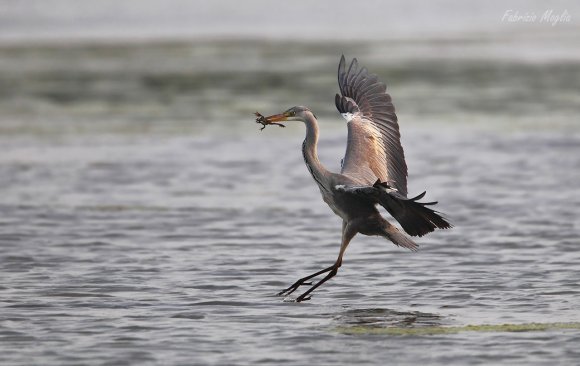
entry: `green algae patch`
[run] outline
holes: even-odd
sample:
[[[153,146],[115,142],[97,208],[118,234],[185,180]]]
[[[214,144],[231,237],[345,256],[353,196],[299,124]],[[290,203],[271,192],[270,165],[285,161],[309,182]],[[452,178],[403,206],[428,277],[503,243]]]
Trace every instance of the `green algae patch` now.
[[[580,330],[580,323],[575,322],[569,323],[537,323],[515,324],[481,325],[451,326],[415,327],[368,327],[362,326],[344,327],[337,327],[336,330],[340,333],[352,335],[412,335],[428,335],[451,334],[466,332],[522,332],[571,329]]]

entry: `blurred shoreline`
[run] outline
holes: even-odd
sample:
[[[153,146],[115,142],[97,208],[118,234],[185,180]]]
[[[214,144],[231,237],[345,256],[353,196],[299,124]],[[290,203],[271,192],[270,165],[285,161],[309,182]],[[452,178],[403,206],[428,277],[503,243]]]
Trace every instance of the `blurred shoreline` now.
[[[576,42],[580,33],[580,29],[563,29],[555,27],[542,31],[525,29],[491,33],[487,32],[464,33],[449,35],[437,35],[405,36],[389,38],[374,38],[368,39],[360,38],[348,39],[326,38],[298,38],[234,35],[196,37],[185,35],[134,37],[93,37],[83,38],[62,36],[53,38],[7,39],[0,38],[0,48],[9,52],[12,49],[43,48],[115,47],[174,46],[184,45],[201,46],[213,45],[223,47],[243,44],[279,47],[288,45],[352,47],[358,45],[383,49],[382,45],[394,46],[397,52],[403,47],[417,48],[420,53],[422,47],[431,53],[409,55],[413,57],[420,56],[434,59],[456,57],[462,58],[511,60],[531,63],[580,61],[580,48],[576,47]],[[455,47],[475,46],[484,52],[477,54],[476,50],[467,49],[467,54],[453,53]],[[391,56],[397,59],[401,57],[395,53]]]
[[[580,79],[579,49],[559,46],[553,41],[532,40],[527,45],[522,41],[459,40],[374,41],[358,42],[343,41],[321,42],[277,42],[260,40],[176,41],[109,43],[66,43],[1,45],[0,82],[7,86],[0,91],[0,130],[3,134],[40,133],[91,133],[108,131],[118,133],[243,133],[256,110],[267,113],[297,105],[307,105],[314,109],[323,124],[328,121],[328,128],[340,128],[333,102],[336,85],[336,65],[341,54],[357,58],[387,82],[400,118],[405,125],[431,124],[510,129],[579,128],[576,120]]]

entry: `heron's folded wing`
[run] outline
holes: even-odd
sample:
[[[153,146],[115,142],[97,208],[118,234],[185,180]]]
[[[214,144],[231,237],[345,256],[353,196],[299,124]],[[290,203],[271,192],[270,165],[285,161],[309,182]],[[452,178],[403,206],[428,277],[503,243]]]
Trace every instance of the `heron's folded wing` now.
[[[358,68],[358,61],[354,58],[347,70],[344,56],[342,56],[338,70],[338,81],[341,94],[336,95],[335,102],[337,109],[348,119],[348,139],[347,148],[341,173],[359,181],[371,184],[377,179],[383,182],[389,181],[403,196],[407,196],[407,166],[405,161],[404,152],[400,142],[400,134],[394,107],[383,83],[379,82],[376,75],[368,73],[367,68]]]
[[[392,189],[387,185],[378,181],[372,186],[338,186],[337,189],[347,194],[352,194],[358,196],[359,198],[368,200],[373,203],[377,203],[384,207],[400,224],[406,233],[412,236],[422,236],[435,230],[436,228],[443,229],[451,228],[452,224],[439,212],[434,210],[426,206],[434,205],[438,202],[418,202],[424,197],[426,192],[412,198],[408,198],[402,195],[396,190]]]

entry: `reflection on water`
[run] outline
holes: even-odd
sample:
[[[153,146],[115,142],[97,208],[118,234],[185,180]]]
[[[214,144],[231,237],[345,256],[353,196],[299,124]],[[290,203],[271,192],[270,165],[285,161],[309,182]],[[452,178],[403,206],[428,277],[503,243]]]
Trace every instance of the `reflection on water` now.
[[[528,323],[480,324],[457,325],[457,321],[453,321],[453,315],[445,317],[438,314],[415,311],[397,311],[389,309],[371,308],[360,308],[358,309],[349,309],[334,317],[334,330],[342,334],[355,335],[412,336],[433,335],[450,334],[468,332],[538,332],[560,330],[564,330],[576,332],[580,329],[580,322],[559,322],[555,323],[543,322]]]
[[[433,327],[441,326],[445,323],[444,319],[439,315],[431,313],[427,313],[418,311],[397,311],[389,309],[371,308],[367,309],[349,309],[343,314],[336,316],[335,319],[339,327],[352,327],[381,328],[391,327],[402,328]]]

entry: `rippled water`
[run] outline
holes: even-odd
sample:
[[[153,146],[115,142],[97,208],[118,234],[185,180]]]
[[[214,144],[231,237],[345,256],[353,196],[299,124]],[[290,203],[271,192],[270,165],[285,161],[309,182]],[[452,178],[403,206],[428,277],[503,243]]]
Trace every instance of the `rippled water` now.
[[[321,364],[516,364],[575,363],[579,357],[580,330],[572,328],[580,321],[580,211],[580,128],[578,120],[578,62],[529,63],[518,61],[392,59],[369,45],[293,45],[288,49],[269,44],[250,43],[242,45],[169,45],[9,48],[1,62],[2,81],[12,89],[3,89],[0,147],[0,361],[4,364]],[[388,80],[398,110],[410,174],[410,194],[428,190],[427,199],[440,200],[439,209],[451,216],[456,228],[419,239],[420,252],[407,252],[380,238],[357,236],[350,245],[339,274],[314,293],[312,301],[296,304],[273,295],[300,277],[332,264],[339,249],[340,220],[325,206],[301,159],[302,125],[258,131],[250,112],[274,113],[296,104],[310,104],[321,120],[321,160],[331,169],[338,170],[347,131],[332,104],[335,87],[334,68],[341,49],[357,55]],[[572,326],[516,332],[480,328],[476,326],[505,324],[558,323]],[[455,327],[456,333],[376,333],[373,329],[415,329],[427,327]],[[290,59],[302,46],[310,57]]]

